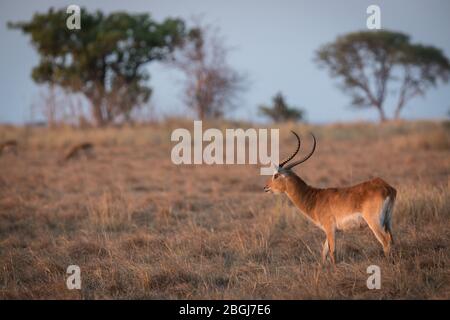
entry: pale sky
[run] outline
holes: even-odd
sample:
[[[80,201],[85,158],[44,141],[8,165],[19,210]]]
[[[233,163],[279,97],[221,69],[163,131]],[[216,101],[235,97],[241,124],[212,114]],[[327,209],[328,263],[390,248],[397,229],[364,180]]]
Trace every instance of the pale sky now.
[[[133,0],[123,1],[77,0],[68,2],[53,0],[28,1],[24,0],[1,0],[0,5],[0,38],[2,42],[0,53],[0,122],[22,123],[30,120],[30,105],[37,99],[39,90],[30,77],[32,68],[38,63],[38,55],[30,44],[29,37],[16,30],[9,30],[6,26],[7,21],[29,20],[34,12],[45,12],[51,7],[64,8],[73,3],[91,10],[100,9],[106,12],[122,10],[130,12],[149,12],[158,22],[169,16],[189,19],[194,16],[202,15],[205,22],[218,26],[225,38],[227,45],[234,48],[229,57],[230,64],[250,77],[248,90],[243,94],[241,104],[231,117],[254,121],[260,120],[256,109],[259,104],[270,103],[272,96],[279,91],[283,92],[289,104],[305,108],[308,121],[315,123],[362,120],[378,120],[378,114],[372,110],[356,110],[349,106],[350,99],[337,88],[338,81],[329,77],[327,71],[318,68],[313,59],[315,51],[323,44],[333,41],[338,35],[366,29],[366,8],[373,3],[381,7],[381,28],[407,33],[412,37],[412,41],[435,46],[441,49],[450,58],[450,0],[418,0],[414,1],[400,0],[379,1],[371,0],[316,1],[208,0]],[[157,64],[149,65],[151,75],[150,84],[154,91],[152,102],[158,113],[184,114],[186,110],[181,98],[180,74]],[[403,116],[409,119],[445,117],[450,109],[450,84],[428,91],[426,97],[413,99],[405,108]],[[388,100],[387,112],[391,116],[394,101]]]

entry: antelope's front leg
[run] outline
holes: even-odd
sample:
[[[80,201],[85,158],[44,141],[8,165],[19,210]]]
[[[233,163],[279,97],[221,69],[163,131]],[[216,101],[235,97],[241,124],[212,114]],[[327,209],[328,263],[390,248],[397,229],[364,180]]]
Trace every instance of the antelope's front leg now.
[[[329,247],[328,240],[326,239],[323,244],[322,255],[322,259],[323,263],[325,263],[327,258],[327,256],[329,252]]]
[[[336,227],[332,226],[326,229],[327,240],[326,241],[328,244],[329,253],[332,264],[335,265],[335,228]]]

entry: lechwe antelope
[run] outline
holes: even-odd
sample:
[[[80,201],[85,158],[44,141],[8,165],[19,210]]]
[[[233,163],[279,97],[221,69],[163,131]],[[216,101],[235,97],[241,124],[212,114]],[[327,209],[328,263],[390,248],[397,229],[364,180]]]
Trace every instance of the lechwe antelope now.
[[[18,142],[15,140],[8,140],[0,144],[0,155],[1,155],[5,152],[11,152],[16,155],[17,155]]]
[[[93,150],[94,146],[92,143],[88,142],[83,142],[85,143],[80,143],[75,145],[69,149],[69,150],[65,155],[60,161],[60,163],[62,163],[71,159],[73,159],[82,154],[87,158],[91,158],[94,157]]]
[[[332,263],[335,264],[335,236],[336,230],[345,230],[362,226],[365,221],[383,247],[385,255],[388,256],[393,238],[391,228],[392,213],[396,196],[396,190],[380,178],[376,178],[350,187],[321,189],[310,186],[292,171],[292,168],[304,162],[311,157],[315,150],[316,140],[312,133],[313,145],[311,152],[303,158],[288,164],[287,163],[294,158],[300,149],[301,143],[300,139],[296,133],[292,131],[298,142],[295,152],[275,168],[275,172],[264,188],[265,192],[285,193],[298,209],[311,221],[325,232],[326,239],[323,245],[322,258],[325,263],[328,254]]]

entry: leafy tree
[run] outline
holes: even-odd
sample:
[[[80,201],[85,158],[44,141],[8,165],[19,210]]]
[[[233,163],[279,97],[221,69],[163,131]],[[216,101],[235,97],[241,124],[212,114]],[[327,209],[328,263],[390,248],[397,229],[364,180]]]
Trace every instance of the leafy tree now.
[[[381,31],[368,31],[351,33],[337,38],[333,43],[326,44],[317,51],[316,60],[320,66],[328,68],[332,76],[342,80],[341,88],[352,96],[352,105],[359,107],[373,107],[378,110],[381,122],[387,119],[384,108],[385,103],[391,83],[397,84],[398,100],[395,111],[395,118],[399,118],[401,111],[408,101],[417,95],[424,95],[426,90],[437,85],[439,81],[447,82],[450,71],[450,63],[441,50],[434,47],[411,43],[409,37],[401,32]]]
[[[270,118],[275,122],[296,121],[304,119],[304,111],[294,107],[290,107],[287,105],[283,96],[281,93],[277,93],[273,98],[273,105],[269,107],[264,105],[259,106],[260,113]]]
[[[113,122],[120,117],[128,118],[132,109],[148,101],[152,90],[146,83],[149,78],[148,72],[144,69],[144,65],[152,61],[165,59],[177,47],[182,44],[186,32],[183,21],[169,18],[158,24],[147,14],[131,14],[120,12],[105,15],[99,11],[91,13],[81,8],[81,30],[70,30],[65,26],[68,15],[63,9],[55,11],[52,7],[47,13],[37,14],[28,22],[9,23],[8,27],[18,29],[31,36],[32,43],[40,55],[40,63],[32,70],[32,77],[37,83],[57,85],[72,93],[83,93],[91,103],[93,116],[99,126]]]

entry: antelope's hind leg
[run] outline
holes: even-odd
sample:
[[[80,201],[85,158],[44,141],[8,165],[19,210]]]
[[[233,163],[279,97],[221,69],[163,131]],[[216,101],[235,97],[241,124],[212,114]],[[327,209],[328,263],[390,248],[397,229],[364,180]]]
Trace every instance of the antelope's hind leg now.
[[[369,227],[377,239],[381,244],[383,246],[383,250],[386,257],[389,257],[391,246],[392,238],[391,233],[387,231],[382,223],[383,219],[380,219],[381,215],[385,214],[383,205],[381,209],[377,208],[377,210],[372,210],[363,216]]]

